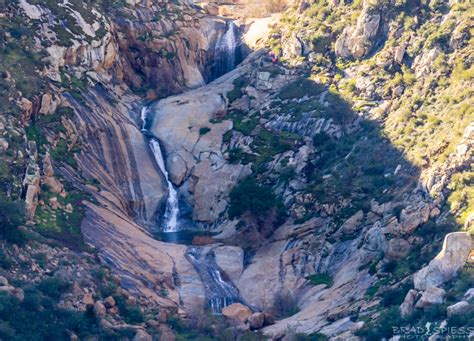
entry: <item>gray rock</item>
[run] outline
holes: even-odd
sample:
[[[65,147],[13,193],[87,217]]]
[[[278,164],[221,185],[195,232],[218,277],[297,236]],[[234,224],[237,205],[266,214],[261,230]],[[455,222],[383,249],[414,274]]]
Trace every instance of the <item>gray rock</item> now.
[[[152,341],[152,337],[145,331],[141,329],[139,329],[136,333],[133,339],[133,341]]]
[[[215,259],[218,266],[227,274],[230,279],[234,282],[238,280],[243,271],[244,265],[243,266],[244,254],[242,248],[235,246],[222,246],[214,249]]]
[[[7,286],[9,285],[8,281],[4,276],[0,276],[0,286]]]
[[[9,144],[7,140],[4,138],[0,138],[0,152],[4,152],[5,151],[9,148]]]
[[[448,318],[454,315],[458,315],[463,314],[469,311],[470,309],[470,304],[467,302],[466,301],[462,301],[450,306],[448,306],[447,311]]]
[[[252,314],[248,319],[248,323],[250,327],[251,331],[252,330],[260,329],[264,324],[265,320],[265,314],[261,312],[259,312]]]
[[[345,58],[352,56],[359,59],[369,53],[374,43],[379,28],[381,16],[368,8],[369,7],[364,7],[364,8],[358,19],[356,27],[349,27],[345,28],[341,35],[337,40],[335,44],[335,51],[337,55]]]
[[[168,170],[170,174],[170,178],[173,183],[177,186],[181,185],[188,172],[187,168],[186,163],[180,155],[176,153],[172,153],[167,156],[166,162]]]
[[[442,250],[427,266],[423,268],[414,275],[414,281],[415,289],[420,290],[425,290],[431,287],[440,285],[452,279],[463,266],[470,252],[474,245],[473,240],[467,233],[463,232],[448,233],[445,237]]]
[[[432,305],[438,304],[442,304],[444,302],[444,298],[446,293],[444,289],[439,288],[435,287],[430,287],[425,291],[423,292],[421,297],[417,303],[416,303],[415,307],[423,309]]]
[[[94,305],[94,313],[97,318],[101,319],[105,318],[106,312],[106,308],[103,303],[98,301]]]
[[[303,52],[303,46],[301,42],[297,36],[297,32],[293,32],[290,38],[286,39],[282,43],[283,56],[288,59],[293,59],[293,58],[301,56]]]
[[[413,313],[415,306],[416,299],[417,295],[417,291],[412,289],[410,289],[405,298],[403,303],[399,306],[400,313],[403,318],[405,318]]]
[[[469,288],[471,289],[468,289],[464,295],[464,300],[469,302],[470,301],[474,299],[474,288]]]

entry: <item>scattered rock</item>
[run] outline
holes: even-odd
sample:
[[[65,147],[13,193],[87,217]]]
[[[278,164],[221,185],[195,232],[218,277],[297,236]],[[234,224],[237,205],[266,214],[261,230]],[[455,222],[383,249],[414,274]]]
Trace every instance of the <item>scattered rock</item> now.
[[[152,337],[145,331],[141,329],[139,329],[136,333],[133,339],[133,341],[152,341]],[[168,340],[164,338],[163,338],[163,334],[161,340]],[[170,338],[169,340],[171,340]]]
[[[259,329],[264,325],[265,319],[265,314],[261,312],[258,312],[253,314],[248,318],[248,322],[251,330],[254,330]]]
[[[106,308],[103,303],[98,301],[94,305],[94,313],[97,318],[105,318],[106,314]]]
[[[108,296],[107,299],[106,297],[103,303],[104,304],[106,308],[110,308],[114,307],[116,303],[113,297],[112,296]]]
[[[0,286],[7,286],[9,285],[8,281],[5,277],[1,276],[0,277]]]

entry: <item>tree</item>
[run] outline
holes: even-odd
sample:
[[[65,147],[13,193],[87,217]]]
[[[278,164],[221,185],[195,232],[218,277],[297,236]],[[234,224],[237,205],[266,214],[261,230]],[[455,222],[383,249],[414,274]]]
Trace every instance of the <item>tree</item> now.
[[[25,221],[24,207],[22,203],[16,201],[12,201],[8,199],[0,197],[0,236],[10,242],[15,243],[23,243],[25,238],[22,232],[19,228]]]

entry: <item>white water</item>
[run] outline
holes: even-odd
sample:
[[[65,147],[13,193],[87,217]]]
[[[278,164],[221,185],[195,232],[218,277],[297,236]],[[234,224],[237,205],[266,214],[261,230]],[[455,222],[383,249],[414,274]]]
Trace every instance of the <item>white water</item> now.
[[[177,192],[170,180],[169,175],[166,169],[160,145],[157,139],[150,139],[150,146],[155,158],[155,159],[167,182],[169,194],[168,196],[165,214],[164,217],[164,223],[163,232],[176,232],[178,229],[179,205]]]
[[[216,315],[220,315],[223,308],[237,302],[243,302],[238,291],[230,282],[226,282],[222,277],[219,269],[216,264],[213,256],[209,254],[204,256],[202,253],[203,249],[200,247],[190,247],[188,250],[186,255],[188,259],[194,266],[200,276],[205,288],[208,305],[211,309],[212,314]]]
[[[159,142],[156,138],[151,138],[149,142],[150,147],[154,155],[155,160],[158,166],[162,173],[165,177],[167,183],[168,189],[168,196],[164,218],[164,223],[163,232],[174,232],[178,231],[179,205],[178,196],[177,192],[169,178],[169,174],[166,169],[164,160],[163,156]],[[148,109],[146,106],[141,109],[142,131],[146,131],[146,122]]]
[[[141,117],[142,125],[141,129],[142,131],[146,131],[146,121],[147,117],[148,107],[144,106],[141,111]]]
[[[237,27],[233,21],[229,21],[227,30],[224,35],[221,36],[217,42],[216,47],[216,63],[215,76],[218,77],[232,70],[236,65],[236,52],[240,42],[238,35]]]

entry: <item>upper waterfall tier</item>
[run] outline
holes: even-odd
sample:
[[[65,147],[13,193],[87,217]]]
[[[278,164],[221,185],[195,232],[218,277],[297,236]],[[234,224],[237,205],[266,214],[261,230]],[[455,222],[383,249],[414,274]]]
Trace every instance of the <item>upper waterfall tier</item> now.
[[[233,21],[229,21],[227,24],[227,30],[217,41],[215,49],[215,62],[213,70],[213,78],[217,78],[233,70],[242,59],[239,49],[241,45],[241,42],[239,34],[239,29]]]

